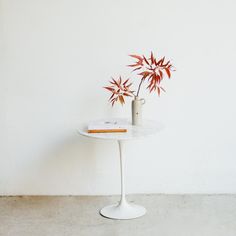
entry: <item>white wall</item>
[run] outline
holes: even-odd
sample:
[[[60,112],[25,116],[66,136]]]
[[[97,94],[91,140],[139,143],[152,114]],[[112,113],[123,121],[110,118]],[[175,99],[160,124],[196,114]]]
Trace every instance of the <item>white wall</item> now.
[[[66,0],[0,0],[1,61],[0,96],[0,195],[37,194],[61,195],[74,194],[119,194],[119,173],[117,144],[109,141],[98,141],[76,136],[75,131],[80,123],[95,118],[120,116],[125,117],[130,116],[130,101],[122,108],[118,106],[111,108],[107,102],[108,93],[102,88],[112,76],[130,75],[129,69],[125,67],[130,61],[127,55],[131,53],[147,54],[152,50],[157,54],[171,58],[177,70],[172,79],[165,84],[167,93],[159,98],[144,91],[141,95],[147,99],[143,116],[164,122],[166,128],[159,135],[140,141],[130,142],[126,144],[127,188],[128,193],[236,193],[236,141],[235,75],[236,53],[235,12],[236,4],[234,0],[162,1],[158,0],[134,1],[102,0],[98,1]]]

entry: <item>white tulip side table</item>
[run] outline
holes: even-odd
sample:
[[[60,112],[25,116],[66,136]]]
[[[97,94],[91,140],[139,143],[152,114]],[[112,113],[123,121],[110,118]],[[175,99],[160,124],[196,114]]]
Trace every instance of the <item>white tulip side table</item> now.
[[[154,121],[143,121],[143,126],[132,126],[128,120],[122,119],[104,119],[104,121],[109,121],[114,122],[114,120],[119,122],[123,124],[126,123],[127,132],[123,133],[87,133],[87,125],[77,131],[78,133],[84,136],[91,138],[110,140],[114,140],[118,142],[119,148],[120,162],[121,184],[121,197],[119,203],[105,207],[100,210],[100,214],[106,218],[117,219],[132,219],[140,217],[146,214],[146,210],[144,207],[130,203],[126,200],[125,189],[124,167],[123,154],[123,145],[125,140],[131,140],[140,138],[152,135],[157,133],[163,128],[162,124],[158,123]]]

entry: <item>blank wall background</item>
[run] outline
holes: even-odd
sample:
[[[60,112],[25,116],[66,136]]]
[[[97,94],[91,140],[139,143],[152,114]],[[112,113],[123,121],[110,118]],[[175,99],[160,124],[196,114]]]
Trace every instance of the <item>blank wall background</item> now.
[[[130,117],[130,100],[124,107],[116,106],[112,109],[107,102],[108,93],[102,88],[112,76],[132,76],[126,65],[131,62],[127,55],[132,53],[147,54],[152,50],[156,55],[165,56],[171,59],[177,70],[173,75],[173,79],[165,83],[166,93],[159,98],[156,94],[148,95],[147,91],[142,91],[142,95],[147,101],[144,108],[144,117],[163,122],[166,128],[156,136],[138,141],[129,142],[125,145],[127,185],[127,193],[236,193],[236,121],[235,67],[236,61],[235,0],[213,1],[189,1],[185,0],[171,1],[148,0],[144,1],[130,1],[34,0],[0,0],[0,93],[0,195],[43,194],[47,195],[88,194],[119,194],[119,176],[118,147],[115,142],[97,141],[77,136],[75,131],[81,123],[94,119],[106,117]]]

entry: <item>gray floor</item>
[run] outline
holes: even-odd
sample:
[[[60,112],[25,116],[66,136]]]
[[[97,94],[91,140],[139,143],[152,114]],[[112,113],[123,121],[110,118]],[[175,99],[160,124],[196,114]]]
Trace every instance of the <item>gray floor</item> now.
[[[134,236],[193,236],[236,236],[236,195],[135,195],[127,197],[131,201],[140,204],[146,207],[148,211],[146,215],[140,218],[132,220],[112,220],[101,217],[98,213],[99,209],[104,206],[118,201],[118,197],[0,197],[0,235],[3,236],[62,236],[75,236]]]

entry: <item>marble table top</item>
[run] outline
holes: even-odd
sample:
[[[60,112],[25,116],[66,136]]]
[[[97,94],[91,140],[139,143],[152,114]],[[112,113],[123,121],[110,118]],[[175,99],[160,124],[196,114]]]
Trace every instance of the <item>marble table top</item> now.
[[[140,138],[148,136],[153,135],[161,131],[164,127],[161,123],[156,121],[150,120],[143,120],[143,124],[140,126],[133,126],[129,120],[128,119],[114,118],[112,119],[102,119],[102,121],[111,121],[113,122],[114,120],[126,126],[127,132],[121,133],[88,133],[87,130],[88,125],[86,124],[82,125],[80,129],[77,130],[79,134],[87,137],[100,139],[115,140],[128,140]]]

